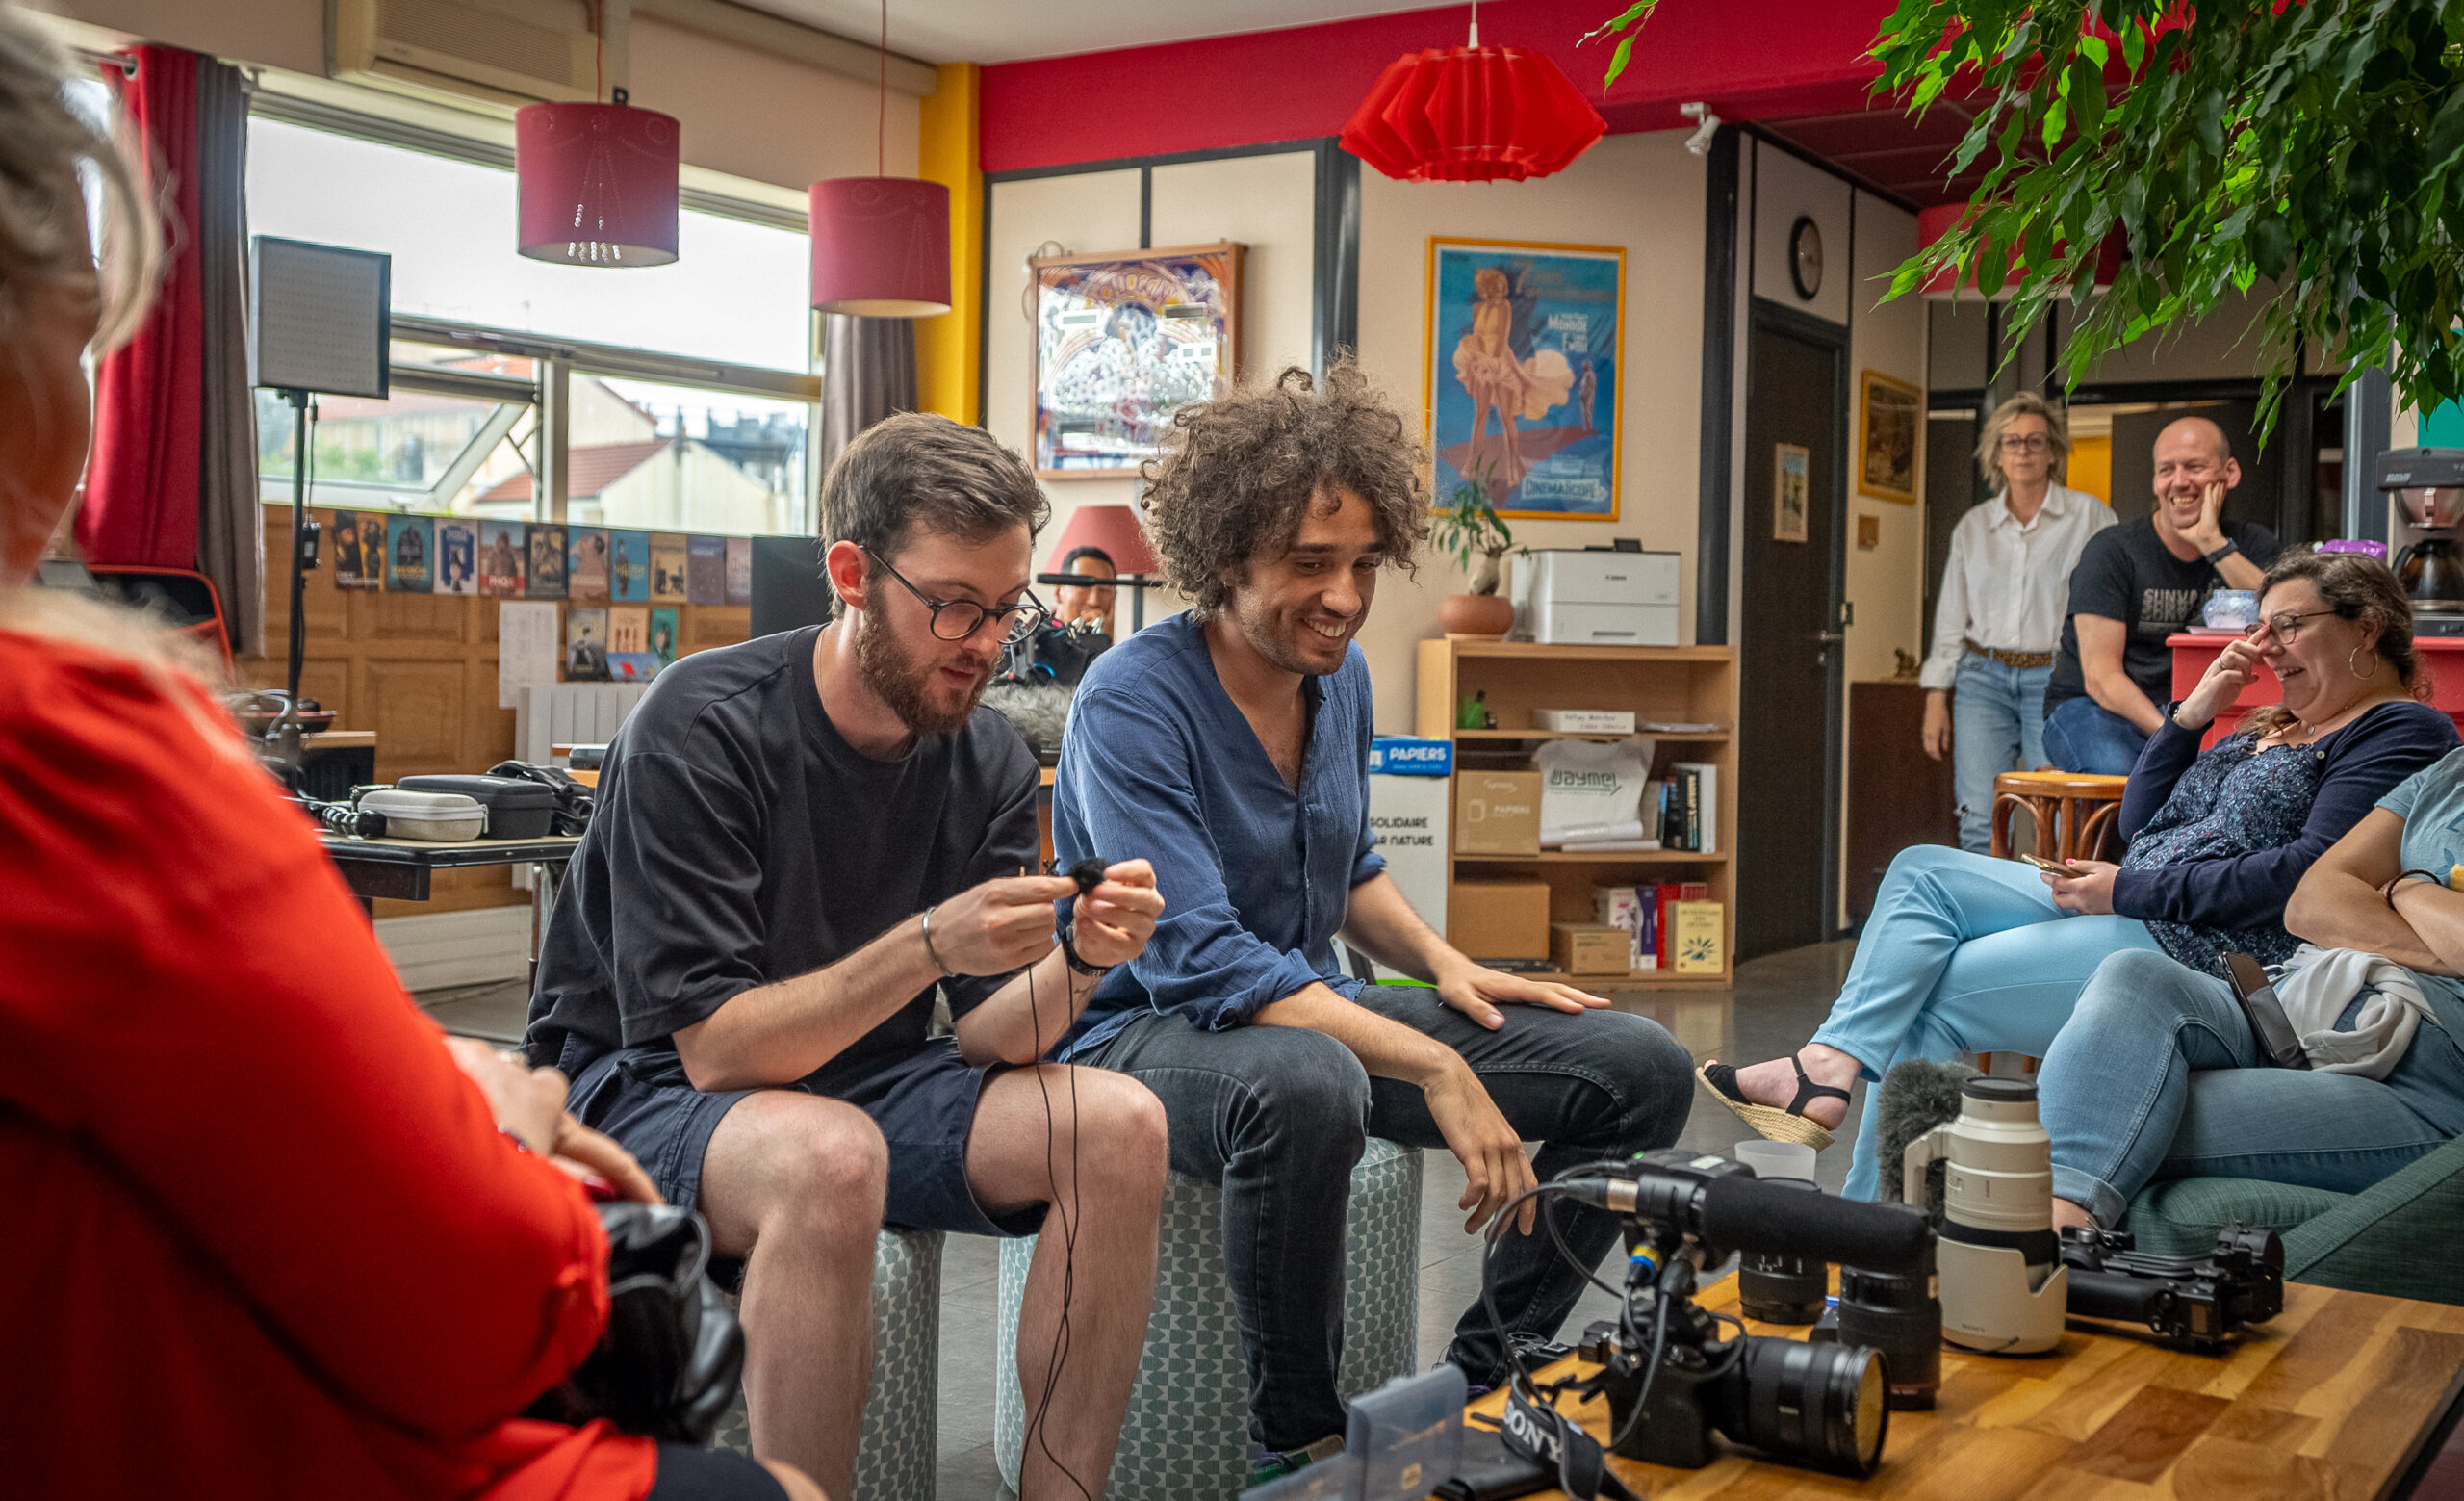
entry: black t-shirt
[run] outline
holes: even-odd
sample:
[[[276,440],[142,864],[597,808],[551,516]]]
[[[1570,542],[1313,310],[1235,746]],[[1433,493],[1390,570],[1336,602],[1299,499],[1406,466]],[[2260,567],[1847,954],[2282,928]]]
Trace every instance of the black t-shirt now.
[[[2126,628],[2123,663],[2126,674],[2156,705],[2173,699],[2171,656],[2165,639],[2198,618],[2207,593],[2225,582],[2215,567],[2202,559],[2181,560],[2158,537],[2152,518],[2144,517],[2104,530],[2087,541],[2070,579],[2067,612],[2044,700],[2046,712],[2064,701],[2087,695],[2074,617],[2083,613],[2122,621]],[[2223,520],[2220,529],[2249,561],[2264,571],[2275,561],[2280,546],[2271,531],[2254,523]]]
[[[1038,765],[1016,731],[995,712],[981,708],[957,734],[925,736],[902,761],[877,762],[847,745],[825,712],[811,665],[818,626],[687,656],[662,671],[608,746],[592,822],[570,865],[541,953],[525,1046],[534,1064],[557,1064],[570,1074],[609,1050],[657,1046],[744,991],[825,968],[924,909],[993,877],[1015,876],[1038,862]],[[913,1054],[926,1041],[933,991],[928,988],[805,1081],[824,1094],[853,1085],[886,1063]],[[962,976],[941,982],[954,1015],[965,1015],[1011,976]]]

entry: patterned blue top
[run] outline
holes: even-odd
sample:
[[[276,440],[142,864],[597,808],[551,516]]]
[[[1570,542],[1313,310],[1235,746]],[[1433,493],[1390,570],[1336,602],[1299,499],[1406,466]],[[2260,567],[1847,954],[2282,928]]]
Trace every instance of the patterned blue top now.
[[[2169,955],[2194,969],[2221,976],[2223,955],[2240,949],[2272,965],[2289,957],[2298,943],[2282,925],[2284,906],[2308,867],[2396,786],[2457,747],[2456,732],[2447,714],[2408,699],[2383,704],[2312,744],[2256,749],[2255,734],[2230,735],[2206,752],[2196,750],[2201,733],[2182,730],[2168,717],[2134,768],[2119,821],[2131,841],[2114,888],[2115,912],[2143,919]]]

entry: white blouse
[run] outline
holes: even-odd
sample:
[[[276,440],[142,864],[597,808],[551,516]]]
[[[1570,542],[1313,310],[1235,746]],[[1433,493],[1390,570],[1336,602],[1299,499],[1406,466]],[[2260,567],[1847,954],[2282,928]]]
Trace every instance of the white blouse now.
[[[2089,493],[2053,484],[2037,515],[2024,527],[2013,517],[2002,495],[1971,507],[1956,527],[1937,608],[1933,644],[1919,677],[1926,689],[1950,689],[1965,652],[1964,641],[2015,653],[2045,653],[2057,650],[2066,611],[2069,578],[2089,538],[2118,522],[2111,507]]]

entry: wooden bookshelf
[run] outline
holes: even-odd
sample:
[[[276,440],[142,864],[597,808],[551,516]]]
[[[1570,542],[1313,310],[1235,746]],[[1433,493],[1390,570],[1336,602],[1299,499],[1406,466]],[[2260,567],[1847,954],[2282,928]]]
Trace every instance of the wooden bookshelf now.
[[[1555,646],[1525,642],[1436,639],[1419,642],[1416,734],[1457,742],[1458,769],[1467,751],[1484,760],[1554,739],[1622,738],[1537,730],[1532,712],[1542,708],[1632,710],[1638,720],[1711,724],[1711,731],[1663,732],[1637,729],[1659,746],[1659,772],[1671,759],[1706,763],[1718,767],[1717,852],[1628,851],[1448,856],[1450,891],[1459,880],[1528,877],[1549,885],[1552,921],[1596,921],[1595,886],[1699,880],[1723,906],[1725,964],[1718,975],[1679,975],[1656,969],[1578,982],[1622,990],[1721,988],[1732,982],[1735,922],[1734,892],[1736,664],[1732,647]],[[1480,693],[1498,728],[1457,729],[1454,722],[1461,702]]]

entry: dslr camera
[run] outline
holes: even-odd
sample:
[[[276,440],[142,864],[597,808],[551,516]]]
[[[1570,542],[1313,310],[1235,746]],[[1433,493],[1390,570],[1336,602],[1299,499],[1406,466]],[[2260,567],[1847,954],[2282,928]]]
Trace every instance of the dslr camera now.
[[[2198,1256],[2170,1256],[2136,1252],[2129,1232],[2073,1226],[2062,1231],[2060,1254],[2069,1272],[2068,1312],[2073,1316],[2143,1324],[2168,1342],[2193,1351],[2213,1351],[2245,1325],[2265,1323],[2283,1310],[2283,1253],[2279,1237],[2272,1230],[2247,1229],[2236,1223],[2221,1232],[2212,1252]]]
[[[1864,1345],[1810,1343],[1746,1333],[1737,1319],[1704,1309],[1692,1300],[1700,1271],[1735,1252],[1796,1255],[1908,1273],[1930,1263],[1934,1234],[1923,1213],[1902,1205],[1854,1203],[1779,1185],[1723,1158],[1671,1150],[1636,1154],[1606,1177],[1568,1181],[1572,1195],[1624,1216],[1630,1259],[1623,1318],[1589,1327],[1579,1352],[1603,1369],[1574,1389],[1606,1397],[1615,1454],[1674,1467],[1703,1467],[1720,1456],[1714,1434],[1782,1462],[1856,1478],[1870,1475],[1879,1463],[1888,1421],[1883,1357]],[[1734,1334],[1723,1337],[1722,1323],[1737,1325]]]

